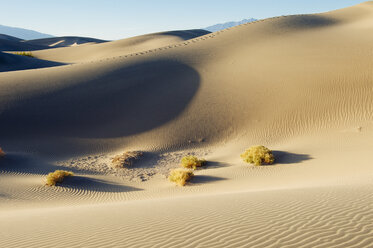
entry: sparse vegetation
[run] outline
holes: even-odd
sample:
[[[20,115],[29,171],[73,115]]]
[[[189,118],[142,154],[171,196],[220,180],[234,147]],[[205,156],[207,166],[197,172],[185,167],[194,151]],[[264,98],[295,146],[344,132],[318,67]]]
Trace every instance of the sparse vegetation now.
[[[258,166],[264,164],[273,164],[275,159],[272,153],[272,151],[267,148],[263,146],[253,146],[248,149],[242,154],[241,153],[241,157],[245,162],[254,164]]]
[[[14,52],[15,55],[18,55],[30,57],[34,57],[32,53],[31,52],[27,52],[23,51],[24,52]]]
[[[1,147],[0,149],[0,158],[5,157],[5,153],[2,149]]]
[[[182,169],[175,169],[170,172],[169,177],[168,177],[170,181],[175,183],[180,186],[184,186],[185,184],[193,178],[194,174],[192,170]]]
[[[128,151],[126,152],[122,153],[124,154],[117,155],[113,158],[112,159],[112,163],[113,167],[118,168],[124,168],[124,167],[133,165],[135,161],[139,159],[143,154],[142,152],[138,151]]]
[[[49,186],[54,186],[58,183],[62,183],[65,178],[65,177],[74,176],[74,173],[69,171],[59,170],[54,171],[56,172],[52,172],[47,175],[46,180],[46,184]]]
[[[197,157],[193,156],[186,156],[181,159],[181,166],[185,168],[194,169],[194,170],[198,168],[196,167],[201,167],[207,164],[206,160],[202,159],[198,159]]]

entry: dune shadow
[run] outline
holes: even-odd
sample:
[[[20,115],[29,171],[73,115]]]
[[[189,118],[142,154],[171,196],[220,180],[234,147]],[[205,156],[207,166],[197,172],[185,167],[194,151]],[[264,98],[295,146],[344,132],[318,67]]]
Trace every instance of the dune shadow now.
[[[200,81],[199,73],[190,66],[176,61],[157,59],[152,61],[116,67],[108,72],[92,77],[76,77],[72,74],[56,78],[54,83],[58,84],[61,81],[72,80],[80,82],[55,91],[43,93],[31,98],[26,98],[6,108],[0,115],[0,140],[28,137],[46,137],[97,138],[106,138],[123,137],[143,132],[160,126],[176,118],[188,105],[199,89]],[[23,99],[23,95],[17,98]]]
[[[318,28],[325,27],[331,25],[336,24],[338,21],[332,18],[317,14],[313,14],[311,15],[300,15],[286,16],[285,18],[279,19],[276,23],[276,25],[280,28],[287,28],[303,30],[302,29]]]
[[[62,187],[74,189],[91,191],[108,193],[123,192],[139,191],[143,190],[138,188],[117,184],[108,181],[97,179],[86,177],[78,176],[74,176],[72,177],[67,177],[62,184],[61,184],[57,186]]]
[[[212,176],[204,175],[195,175],[191,181],[191,184],[195,184],[193,185],[199,184],[203,184],[210,183],[218,181],[227,180],[226,178]]]
[[[8,153],[5,157],[1,159],[0,166],[0,171],[7,173],[34,174],[47,174],[56,170],[66,170],[74,172],[84,173],[88,174],[92,174],[92,171],[81,170],[77,170],[73,168],[55,165],[49,163],[40,159],[37,159],[27,155],[23,154],[16,154]]]
[[[188,40],[211,33],[211,32],[206,30],[200,29],[193,29],[191,30],[185,30],[169,31],[158,33],[160,35],[171,36],[175,36],[184,40]]]
[[[304,161],[312,159],[312,158],[310,155],[306,154],[299,154],[282,151],[272,151],[275,158],[275,162],[274,165],[277,164],[291,164],[300,163]]]
[[[51,61],[34,58],[18,55],[3,53],[0,52],[0,72],[17,71],[21,70],[36,69],[51,67],[66,65],[66,64],[58,62]]]

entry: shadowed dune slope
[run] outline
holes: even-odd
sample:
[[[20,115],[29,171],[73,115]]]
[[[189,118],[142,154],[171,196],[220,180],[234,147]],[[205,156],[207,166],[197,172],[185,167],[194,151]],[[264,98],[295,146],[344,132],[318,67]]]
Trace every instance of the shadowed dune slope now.
[[[12,71],[21,70],[33,69],[49,67],[58,66],[63,64],[58,62],[48,61],[35,58],[32,58],[24,56],[5,53],[0,52],[0,72]]]
[[[4,144],[10,145],[17,140],[39,137],[31,142],[41,142],[45,137],[49,151],[58,144],[57,140],[91,139],[73,143],[71,149],[91,145],[102,147],[109,142],[105,138],[119,138],[107,146],[130,145],[140,145],[145,148],[159,149],[188,146],[191,142],[202,139],[212,144],[218,142],[225,142],[237,137],[242,141],[249,140],[253,143],[271,144],[299,135],[309,135],[319,131],[361,126],[373,119],[372,76],[373,5],[371,1],[357,6],[327,13],[273,18],[252,23],[160,48],[106,60],[48,69],[0,74],[0,136]],[[146,37],[137,38],[83,47],[99,53],[106,46],[115,46],[121,42],[146,43]]]
[[[169,45],[201,36],[210,33],[210,32],[203,30],[197,29],[195,30],[190,30],[172,31],[143,35],[125,39],[109,42],[102,44],[95,44],[84,46],[55,49],[48,51],[43,51],[35,52],[35,56],[42,59],[68,63],[87,62],[87,61],[96,60],[134,53]]]
[[[0,40],[4,40],[17,41],[21,41],[22,39],[8,35],[4,34],[0,34]]]
[[[24,40],[17,40],[6,38],[8,39],[2,39],[0,36],[0,51],[31,51],[45,49],[49,48],[41,45],[28,44],[24,42],[22,41]]]
[[[89,43],[95,44],[107,42],[106,40],[97,39],[93,38],[85,37],[68,36],[64,36],[60,37],[46,38],[41,39],[27,40],[23,43],[35,45],[44,46],[51,48],[62,47],[66,47],[74,45],[79,45]]]
[[[92,38],[67,36],[68,37],[57,37],[40,39],[30,40],[24,40],[14,37],[2,34],[0,34],[0,51],[29,51],[42,50],[60,47],[68,47],[76,45],[87,44],[96,44],[106,42],[106,41]]]

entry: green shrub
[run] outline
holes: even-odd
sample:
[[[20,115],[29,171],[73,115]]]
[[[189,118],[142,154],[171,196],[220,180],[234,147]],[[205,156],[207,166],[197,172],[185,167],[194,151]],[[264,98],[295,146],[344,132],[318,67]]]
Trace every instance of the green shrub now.
[[[133,165],[135,161],[139,159],[143,154],[142,152],[138,151],[128,151],[126,152],[122,153],[124,154],[117,155],[113,158],[112,159],[112,163],[113,167],[118,168],[124,168],[124,167]]]
[[[54,186],[58,183],[62,183],[65,178],[65,177],[74,176],[74,173],[69,171],[59,170],[54,171],[56,172],[52,172],[47,175],[46,180],[46,184],[49,186]]]
[[[5,157],[6,154],[5,153],[2,149],[1,147],[0,149],[0,158],[3,157]]]
[[[258,166],[264,164],[273,164],[275,160],[271,150],[263,146],[253,146],[248,149],[242,154],[241,153],[241,157],[245,162],[254,164]]]
[[[181,159],[181,166],[185,168],[194,169],[194,170],[198,168],[196,167],[201,167],[207,164],[206,160],[202,159],[201,160],[194,156],[186,156]]]
[[[30,57],[34,57],[32,53],[30,52],[14,52],[14,54],[24,56]]]
[[[180,169],[175,169],[170,172],[169,177],[168,177],[170,181],[175,183],[180,186],[183,186],[189,181],[193,178],[194,174],[192,170]]]

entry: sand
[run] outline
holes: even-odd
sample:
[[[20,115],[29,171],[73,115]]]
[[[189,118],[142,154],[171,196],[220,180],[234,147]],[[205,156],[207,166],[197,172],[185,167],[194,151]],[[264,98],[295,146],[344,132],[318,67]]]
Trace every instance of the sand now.
[[[131,39],[61,48],[54,48],[35,52],[36,59],[70,64],[38,69],[0,72],[0,145],[8,155],[0,160],[0,247],[373,247],[373,170],[370,157],[373,139],[373,31],[373,1],[348,8],[319,14],[276,17],[193,38],[164,37],[160,34],[133,38],[133,47],[129,46]],[[190,153],[210,161],[205,169],[197,170],[192,181],[184,187],[177,187],[167,180],[168,170],[179,167],[179,159]],[[262,144],[274,150],[276,162],[273,166],[255,166],[243,163],[239,155],[249,146]],[[140,150],[145,154],[132,168],[117,170],[110,167],[110,159],[126,150]],[[72,170],[76,175],[57,188],[43,185],[46,174],[56,169]]]

